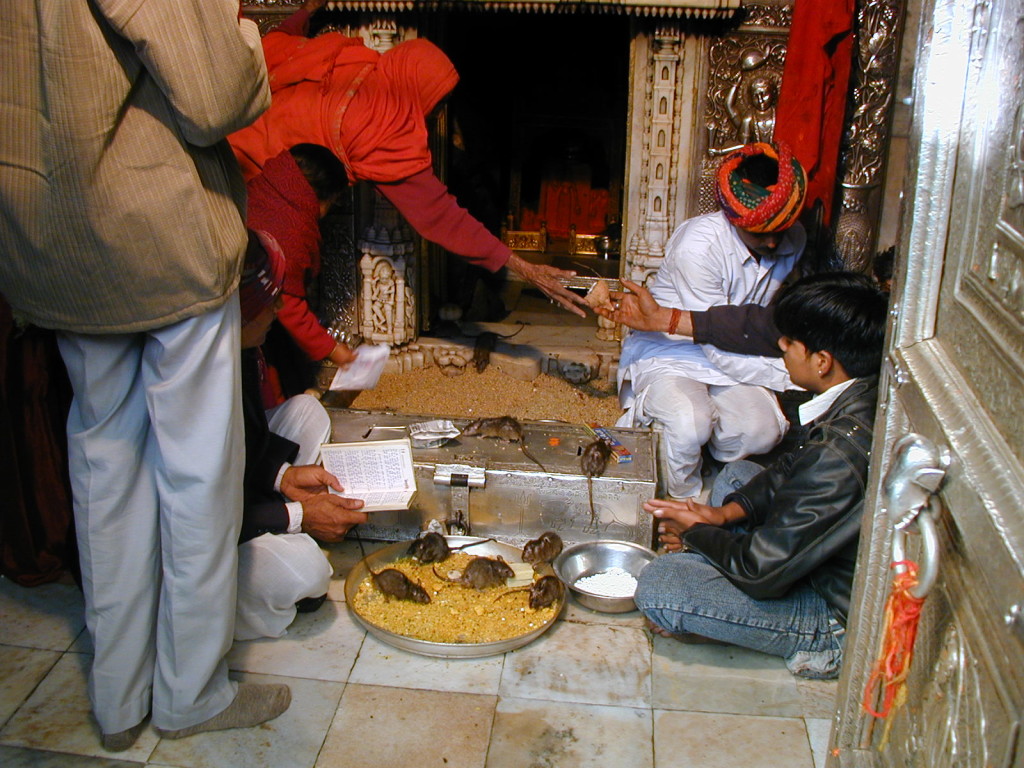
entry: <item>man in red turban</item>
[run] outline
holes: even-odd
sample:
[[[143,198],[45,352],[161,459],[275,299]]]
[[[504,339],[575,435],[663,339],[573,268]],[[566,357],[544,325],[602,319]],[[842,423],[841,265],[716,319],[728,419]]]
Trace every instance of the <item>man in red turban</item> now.
[[[745,145],[725,158],[719,171],[717,193],[723,210],[684,221],[667,243],[665,257],[650,287],[652,315],[662,316],[668,307],[668,322],[661,329],[632,332],[624,344],[619,366],[620,399],[626,411],[617,426],[646,426],[656,422],[662,429],[662,470],[669,496],[678,499],[694,498],[702,491],[701,456],[705,443],[716,460],[728,462],[769,451],[781,440],[789,426],[772,391],[793,386],[783,365],[777,357],[736,354],[677,335],[683,312],[699,312],[725,305],[767,305],[802,255],[807,236],[798,221],[807,182],[803,170],[787,147],[756,143]]]

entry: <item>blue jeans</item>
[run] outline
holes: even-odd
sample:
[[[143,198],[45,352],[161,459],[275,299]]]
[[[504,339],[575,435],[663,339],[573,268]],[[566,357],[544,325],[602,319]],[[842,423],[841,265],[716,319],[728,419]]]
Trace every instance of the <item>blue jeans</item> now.
[[[752,461],[743,459],[724,464],[714,482],[708,502],[709,506],[721,506],[725,497],[730,493],[742,487],[754,477],[762,471],[763,467]]]
[[[690,552],[676,552],[659,556],[641,572],[634,602],[649,620],[673,633],[691,633],[784,658],[789,672],[801,677],[823,679],[837,678],[842,658],[843,627],[833,617],[828,603],[807,584],[797,584],[781,598],[754,599],[732,584],[701,554]],[[710,501],[718,506],[726,494],[745,483],[762,468],[752,462],[744,461],[726,465],[716,480]]]

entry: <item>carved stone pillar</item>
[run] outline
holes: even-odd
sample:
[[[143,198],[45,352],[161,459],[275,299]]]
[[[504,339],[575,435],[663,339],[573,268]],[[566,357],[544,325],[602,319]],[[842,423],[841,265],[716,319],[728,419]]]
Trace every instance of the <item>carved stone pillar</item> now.
[[[640,46],[650,53],[646,65],[634,72],[634,89],[642,83],[644,100],[639,104],[642,118],[633,120],[633,132],[640,131],[639,141],[634,137],[633,145],[640,147],[636,191],[630,195],[627,227],[633,234],[624,253],[624,263],[620,273],[629,279],[642,283],[656,270],[664,255],[664,247],[674,226],[680,152],[680,101],[682,58],[681,32],[677,24],[668,23],[659,26]]]
[[[375,189],[372,193],[372,206],[359,239],[359,247],[363,254],[360,266],[362,273],[359,326],[360,332],[366,339],[393,345],[406,344],[417,337],[416,282],[416,238],[397,209]],[[394,17],[374,15],[362,24],[357,32],[371,48],[382,54],[414,34],[410,29],[400,28]],[[387,285],[383,291],[372,281],[379,279],[394,280],[398,288],[392,292]],[[395,304],[387,309],[381,305],[389,295]],[[366,264],[373,265],[367,273]],[[364,202],[370,192],[364,192]],[[366,191],[370,185],[363,185]]]
[[[836,220],[834,248],[837,262],[849,270],[869,272],[876,245],[884,175],[906,0],[860,0],[857,11],[856,34],[856,54],[851,73],[851,95],[839,167],[841,178],[841,209]]]

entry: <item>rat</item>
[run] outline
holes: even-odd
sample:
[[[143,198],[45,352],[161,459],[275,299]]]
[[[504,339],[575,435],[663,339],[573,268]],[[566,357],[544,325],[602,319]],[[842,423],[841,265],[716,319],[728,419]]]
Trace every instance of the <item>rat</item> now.
[[[471,560],[460,577],[456,579],[449,578],[433,570],[436,576],[450,583],[458,584],[481,591],[490,587],[502,585],[510,578],[514,578],[515,572],[500,556],[496,558],[476,557]]]
[[[398,569],[389,568],[378,572],[370,571],[373,582],[379,591],[389,597],[425,604],[431,602],[429,595],[421,586],[412,581]]]
[[[593,492],[592,477],[599,477],[603,474],[612,455],[612,448],[604,438],[598,438],[589,444],[583,449],[580,460],[581,468],[587,479],[591,518],[591,524],[596,523],[597,517],[593,499]]]
[[[493,437],[508,442],[517,442],[525,456],[538,465],[542,471],[546,471],[545,467],[526,449],[524,433],[522,426],[516,419],[510,416],[502,416],[493,418],[484,418],[473,421],[462,430],[462,434],[466,436]]]
[[[551,563],[562,551],[563,543],[560,537],[552,531],[547,531],[536,539],[527,542],[522,551],[523,560],[536,568],[540,563]]]
[[[467,543],[458,547],[450,547],[445,536],[431,530],[412,542],[406,553],[423,564],[427,564],[444,561],[449,557],[450,553],[490,541],[494,541],[494,538],[487,538],[480,541]]]
[[[473,363],[478,373],[482,373],[488,366],[490,362],[490,356],[496,347],[498,339],[508,339],[513,337],[519,333],[524,326],[521,324],[519,329],[512,334],[502,335],[489,331],[484,331],[474,336],[468,338],[475,338],[474,345]]]
[[[564,595],[564,585],[558,577],[553,575],[546,575],[534,581],[532,585],[511,589],[499,596],[496,600],[507,596],[507,595],[529,590],[529,608],[536,610],[552,605],[561,599]]]
[[[490,362],[490,356],[496,347],[499,336],[493,332],[486,331],[481,333],[475,337],[473,357],[473,363],[478,373],[482,373],[488,366]]]

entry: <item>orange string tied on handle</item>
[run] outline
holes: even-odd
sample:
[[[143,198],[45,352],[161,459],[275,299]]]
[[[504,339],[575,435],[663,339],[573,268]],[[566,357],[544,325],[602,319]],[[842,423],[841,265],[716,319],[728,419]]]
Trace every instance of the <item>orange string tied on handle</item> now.
[[[865,711],[877,718],[886,718],[890,712],[894,702],[901,703],[904,697],[897,697],[904,687],[912,659],[913,649],[922,608],[925,598],[912,596],[911,591],[918,583],[918,565],[911,560],[891,563],[892,568],[905,567],[906,571],[896,574],[893,580],[892,590],[886,602],[884,627],[880,653],[866,687],[862,704]],[[882,698],[881,707],[875,711],[873,704],[880,689]]]

